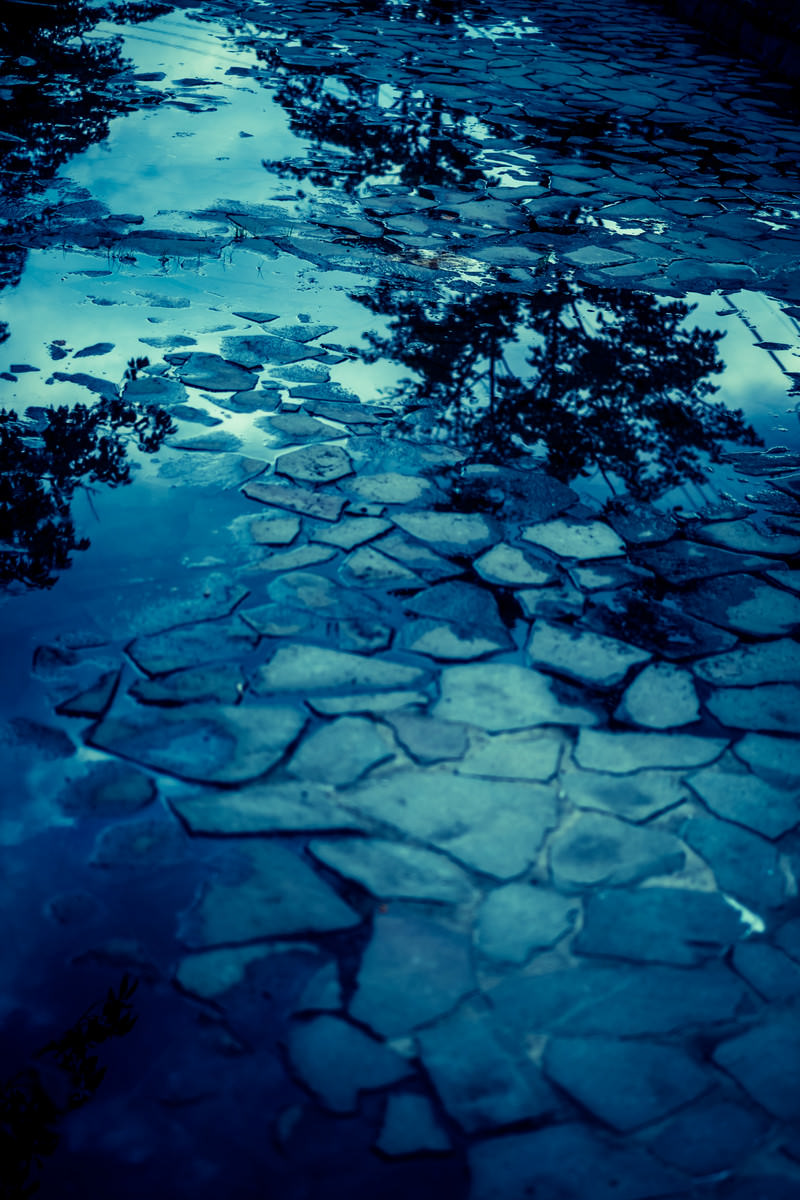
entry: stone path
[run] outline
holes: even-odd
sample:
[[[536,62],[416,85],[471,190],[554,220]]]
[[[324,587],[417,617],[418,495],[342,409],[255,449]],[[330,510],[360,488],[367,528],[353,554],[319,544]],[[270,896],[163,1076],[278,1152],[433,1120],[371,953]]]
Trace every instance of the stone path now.
[[[740,497],[680,511],[602,499],[552,478],[528,457],[501,466],[460,446],[400,435],[396,408],[338,384],[334,367],[349,360],[335,321],[291,320],[230,304],[234,333],[170,349],[124,388],[126,398],[154,395],[181,420],[161,476],[191,497],[225,496],[224,554],[176,556],[168,577],[121,578],[82,626],[50,615],[33,654],[33,680],[0,730],[11,785],[30,802],[26,814],[4,809],[4,836],[19,856],[4,890],[31,920],[30,944],[2,952],[9,965],[4,1011],[30,1005],[48,1031],[58,1011],[54,973],[69,995],[124,969],[144,980],[137,1062],[108,1073],[113,1100],[70,1118],[53,1195],[96,1194],[98,1162],[123,1197],[160,1182],[170,1195],[310,1198],[441,1195],[481,1200],[650,1200],[654,1197],[786,1200],[800,1188],[800,840],[799,458],[788,450],[752,450],[732,457]],[[263,60],[242,77],[295,94],[290,118],[304,131],[303,89],[330,75],[330,133],[343,77],[384,138],[394,128],[396,97],[412,86],[459,116],[448,142],[460,154],[482,122],[480,157],[455,180],[396,176],[380,160],[352,164],[333,140],[285,170],[327,182],[325,206],[298,227],[277,207],[225,203],[203,217],[217,228],[244,230],[247,254],[296,256],[320,274],[342,270],[417,287],[498,287],[533,295],[541,258],[552,254],[586,283],[620,281],[662,296],[751,284],[796,303],[798,128],[752,88],[756,70],[697,50],[682,29],[621,0],[604,7],[575,2],[477,11],[453,27],[380,13],[237,6],[231,21]],[[164,229],[122,233],[118,248],[145,257],[164,254]],[[257,460],[243,441],[256,427],[270,450]],[[243,424],[197,433],[232,414]],[[362,187],[349,191],[341,181],[363,169]]]

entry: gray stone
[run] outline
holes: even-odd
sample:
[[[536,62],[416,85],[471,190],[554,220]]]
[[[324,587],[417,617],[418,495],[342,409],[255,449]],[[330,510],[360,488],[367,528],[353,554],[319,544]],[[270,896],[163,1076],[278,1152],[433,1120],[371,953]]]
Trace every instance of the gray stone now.
[[[650,657],[649,653],[603,635],[566,625],[554,625],[537,618],[527,648],[527,653],[532,662],[582,683],[600,687],[611,687],[622,680],[632,666],[648,661]]]
[[[304,447],[279,456],[275,465],[276,473],[284,475],[302,483],[329,483],[352,473],[353,468],[351,460],[344,449],[339,446],[325,444]]]
[[[413,571],[371,546],[362,546],[348,555],[340,567],[340,574],[346,582],[360,586],[389,586],[397,588],[421,588],[425,581]]]
[[[660,830],[633,825],[602,813],[580,812],[570,821],[562,825],[549,841],[548,854],[551,874],[555,887],[566,892],[580,891],[600,885],[623,886],[636,883],[650,876],[670,874],[681,869],[685,862],[685,850],[678,838]]]
[[[55,710],[60,714],[70,716],[90,717],[97,718],[101,717],[113,700],[120,677],[119,669],[102,673],[93,685],[59,704]]]
[[[254,385],[257,377],[250,371],[234,362],[228,361],[216,354],[202,353],[191,353],[178,368],[179,379],[186,385],[211,391],[234,392],[251,389]]]
[[[171,706],[194,702],[216,703],[234,705],[240,700],[245,688],[245,676],[240,665],[233,663],[219,663],[198,667],[192,667],[161,676],[155,679],[138,680],[129,689],[129,694],[141,703]]]
[[[365,824],[356,814],[340,805],[334,789],[316,783],[286,782],[257,784],[209,795],[207,791],[171,798],[171,805],[191,831],[196,834],[233,835],[282,833],[308,831],[363,829]]]
[[[92,766],[86,775],[68,781],[58,800],[61,808],[68,814],[82,817],[95,816],[101,817],[124,816],[137,812],[148,805],[155,799],[157,792],[155,781],[140,771],[117,762],[108,762]]]
[[[722,955],[728,946],[747,935],[750,927],[741,913],[717,893],[678,888],[651,887],[633,891],[613,890],[595,892],[586,899],[584,925],[574,945],[580,954],[688,966],[699,964],[708,958]]]
[[[393,558],[407,567],[420,573],[427,580],[434,582],[462,574],[462,568],[454,564],[448,559],[436,553],[427,546],[396,530],[392,533],[380,539],[376,547],[381,553]]]
[[[328,618],[379,619],[385,615],[384,604],[374,598],[352,593],[350,589],[325,576],[307,570],[290,572],[270,581],[267,587],[267,593],[271,601],[287,609],[307,610]],[[253,610],[245,610],[242,615],[249,618]]]
[[[633,775],[619,776],[572,770],[563,773],[559,781],[562,791],[572,803],[584,808],[607,811],[631,821],[647,821],[657,813],[676,806],[689,796],[688,788],[677,773],[657,770],[640,770]]]
[[[290,773],[300,778],[340,786],[346,786],[353,783],[374,766],[392,757],[397,749],[388,730],[363,717],[343,716],[330,723],[322,726],[307,736],[293,755],[287,767]]]
[[[598,715],[589,708],[560,701],[554,685],[549,678],[531,669],[512,664],[489,663],[445,668],[441,673],[440,698],[433,710],[434,715],[442,719],[472,724],[489,732],[510,731],[544,724],[593,725],[598,723]]]
[[[290,572],[316,565],[329,560],[337,553],[333,547],[311,544],[307,544],[290,549],[273,553],[259,560],[258,567],[263,571]]]
[[[594,1037],[552,1037],[545,1050],[544,1067],[546,1075],[598,1118],[620,1132],[626,1133],[664,1118],[676,1109],[694,1100],[712,1085],[714,1077],[698,1066],[688,1054],[679,1048],[653,1043]]]
[[[692,789],[717,816],[747,827],[771,839],[778,838],[800,823],[800,790],[776,786],[758,778],[739,766],[734,758],[690,774],[686,781]]]
[[[75,891],[53,895],[46,903],[45,910],[48,917],[62,925],[67,926],[86,923],[98,916],[101,905],[89,892]]]
[[[430,850],[377,838],[361,839],[349,838],[330,842],[312,841],[309,847],[314,857],[339,874],[357,882],[379,900],[406,899],[458,903],[468,900],[475,894],[467,874],[447,858]]]
[[[412,1093],[394,1093],[389,1096],[383,1122],[375,1147],[382,1154],[389,1158],[410,1156],[415,1154],[445,1152],[450,1149],[451,1143],[436,1118],[431,1102],[425,1096]]]
[[[426,674],[424,670],[402,664],[312,645],[294,644],[279,647],[269,662],[259,670],[253,682],[254,689],[261,694],[272,692],[293,691],[308,693],[343,688],[354,690],[397,689],[415,685],[424,681]]]
[[[734,1077],[750,1096],[771,1114],[785,1121],[797,1121],[800,1117],[800,1090],[797,1085],[800,1074],[800,1028],[795,1016],[788,1014],[757,1026],[742,1034],[721,1043],[713,1053],[714,1062]]]
[[[487,520],[478,514],[424,510],[413,512],[396,513],[394,517],[395,524],[412,536],[424,542],[430,542],[443,554],[459,554],[472,556],[494,542],[496,536]]]
[[[681,834],[688,845],[708,863],[720,889],[761,913],[766,909],[781,906],[785,899],[786,881],[774,846],[757,835],[728,822],[702,816],[690,818],[682,827]]]
[[[620,733],[581,729],[575,751],[576,762],[585,769],[621,774],[656,767],[680,768],[703,765],[719,757],[727,745],[727,741],[684,734],[652,733]]]
[[[502,541],[472,563],[474,568],[481,577],[492,583],[510,587],[535,587],[550,584],[557,578],[557,573],[552,565],[544,560],[528,556],[522,550]]]
[[[259,945],[221,948],[187,955],[179,962],[175,975],[175,981],[182,990],[205,1000],[214,1000],[243,982],[250,964],[275,954],[275,947],[263,943]]]
[[[776,943],[788,954],[800,963],[800,918],[795,918],[787,921],[778,929],[774,936]]]
[[[544,782],[550,779],[556,772],[565,742],[563,735],[553,729],[487,737],[474,736],[469,749],[455,769],[460,774],[506,779],[521,779]]]
[[[619,720],[650,728],[665,729],[683,726],[699,719],[699,704],[690,673],[670,663],[656,663],[649,666],[639,673],[625,692],[615,714]]]
[[[722,724],[741,729],[788,733],[800,733],[800,685],[773,683],[746,688],[720,688],[713,692],[706,701],[707,708]]]
[[[186,853],[186,838],[174,822],[161,819],[143,819],[110,826],[100,832],[96,839],[90,861],[93,866],[119,868],[160,868],[180,861]]]
[[[569,573],[579,588],[585,591],[605,590],[640,583],[644,579],[652,578],[651,573],[645,569],[637,567],[629,563],[610,562],[593,565],[572,567]]]
[[[454,775],[449,771],[431,769],[424,771],[403,771],[364,783],[341,797],[343,803],[368,817],[391,825],[408,835],[430,843],[472,868],[501,879],[511,878],[529,867],[535,859],[547,832],[555,824],[556,810],[553,790],[541,785],[513,782],[494,782]]]
[[[497,636],[483,636],[473,627],[460,627],[432,618],[408,621],[401,629],[397,641],[397,648],[447,661],[469,661],[514,648],[513,643],[504,630]]]
[[[471,1181],[470,1200],[508,1200],[536,1195],[537,1200],[651,1200],[679,1195],[685,1180],[660,1164],[639,1146],[613,1142],[583,1123],[550,1125],[540,1130],[492,1138],[474,1144],[469,1151]]]
[[[299,533],[301,526],[300,518],[296,516],[287,516],[279,510],[260,517],[254,518],[249,522],[250,537],[256,544],[279,545],[286,545],[291,543]]]
[[[781,738],[755,733],[748,733],[735,744],[734,750],[736,757],[744,762],[761,777],[781,786],[797,787],[800,783],[800,745],[796,739]]]
[[[695,535],[701,540],[723,548],[743,553],[750,553],[780,558],[796,556],[800,551],[800,539],[795,535],[766,527],[757,527],[751,521],[739,520],[730,522],[716,523],[703,526],[695,531]]]
[[[711,624],[687,615],[679,605],[683,602],[681,598],[668,602],[658,602],[650,595],[631,588],[622,588],[617,591],[593,597],[583,622],[587,626],[616,637],[670,660],[680,660],[727,651],[736,645],[736,637]]]
[[[585,597],[578,589],[570,585],[551,586],[522,589],[516,592],[515,597],[524,615],[531,619],[537,618],[561,620],[581,617],[585,606]]]
[[[222,352],[244,367],[257,367],[265,364],[284,365],[320,356],[321,350],[317,348],[304,346],[293,339],[280,337],[269,334],[232,335],[222,340]]]
[[[399,709],[403,710],[424,707],[428,702],[429,698],[426,693],[415,690],[391,690],[384,692],[377,692],[338,696],[309,697],[306,702],[314,712],[321,716],[338,716],[350,713],[363,713],[371,715],[380,715],[394,712]]]
[[[644,1035],[660,1035],[691,1030],[713,1030],[753,1011],[754,1002],[748,987],[722,963],[713,962],[688,972],[684,967],[653,965],[626,965],[573,967],[532,975],[511,975],[488,993],[497,1020],[517,1039],[549,1032],[634,1038]]]
[[[671,1118],[648,1146],[662,1160],[696,1176],[709,1175],[728,1170],[753,1151],[766,1132],[768,1123],[763,1114],[730,1101],[711,1098]]]
[[[218,491],[234,490],[263,473],[267,465],[266,461],[233,453],[220,453],[212,455],[195,456],[178,455],[162,461],[158,468],[158,477],[171,481],[172,485],[200,488],[213,488]]]
[[[362,475],[350,483],[347,488],[348,492],[369,503],[392,504],[409,504],[420,500],[430,502],[434,489],[430,482],[422,478],[393,472],[370,475]]]
[[[333,545],[345,550],[349,550],[380,535],[391,528],[391,522],[382,518],[370,517],[345,517],[329,528],[323,528],[314,533],[313,540]]]
[[[387,720],[393,729],[398,740],[417,761],[427,764],[445,760],[462,758],[468,748],[469,742],[466,727],[449,722],[440,721],[428,715],[420,715],[410,712],[401,712],[390,715]]]
[[[494,595],[487,589],[463,582],[444,582],[425,589],[404,604],[406,611],[418,616],[427,617],[440,621],[447,621],[461,629],[474,630],[483,635],[502,639],[507,636]]]
[[[628,499],[624,501],[617,501],[612,509],[608,513],[608,520],[613,529],[629,544],[639,545],[668,541],[677,531],[677,526],[673,517],[663,513],[651,505],[637,503]]]
[[[328,962],[313,975],[304,989],[295,1009],[295,1013],[326,1011],[340,1011],[343,1007],[343,997],[337,961],[333,960]]]
[[[714,577],[773,566],[769,559],[753,555],[743,555],[692,541],[677,539],[667,544],[653,548],[637,549],[635,553],[636,562],[644,565],[669,582],[678,585],[698,580],[707,580]]]
[[[386,1038],[405,1034],[453,1009],[463,996],[475,988],[469,943],[463,934],[433,920],[392,913],[376,915],[372,939],[363,957],[350,1010],[355,1018]]]
[[[180,939],[190,948],[248,942],[263,938],[328,932],[351,928],[360,922],[360,917],[320,880],[313,869],[288,849],[274,843],[249,841],[240,852],[244,865],[243,876],[234,882],[214,880],[206,886],[201,897],[181,920]]]
[[[340,1017],[329,1015],[321,1015],[311,1020],[295,1024],[290,1032],[288,1046],[291,1063],[303,1083],[318,1096],[325,1108],[336,1113],[350,1113],[356,1111],[359,1091],[383,1088],[413,1074],[413,1069],[406,1059]]]
[[[256,424],[268,434],[268,445],[307,444],[314,442],[328,440],[340,436],[339,430],[301,410],[300,412],[280,412],[261,419]]]
[[[158,675],[220,661],[240,658],[257,644],[258,636],[252,628],[237,617],[225,622],[203,621],[159,634],[147,635],[137,638],[127,646],[127,652],[136,664],[150,675]]]
[[[792,633],[800,623],[800,598],[747,575],[734,574],[722,578],[709,580],[697,585],[683,597],[683,603],[688,611],[728,630],[757,637],[773,637]]]
[[[165,590],[162,582],[141,590],[130,589],[108,596],[111,614],[109,625],[110,635],[115,638],[129,638],[136,634],[162,633],[175,627],[215,620],[229,615],[248,594],[248,589],[234,582],[221,573],[213,573],[178,588]]]
[[[744,645],[728,652],[692,664],[692,670],[697,677],[715,686],[745,687],[767,683],[795,683],[800,677],[800,644],[790,638],[782,638],[774,641]]]
[[[264,774],[280,759],[302,730],[306,717],[299,709],[287,706],[261,706],[243,707],[195,705],[173,712],[149,713],[106,717],[89,735],[89,744],[171,775],[196,782],[229,784],[246,782]]]
[[[187,452],[196,452],[215,453],[235,451],[241,448],[242,444],[241,439],[227,431],[215,431],[211,433],[188,438],[176,437],[168,439],[167,444],[174,449]]]
[[[477,928],[477,945],[482,952],[491,958],[506,962],[522,963],[536,950],[552,946],[573,927],[580,911],[580,902],[566,898],[546,888],[523,883],[511,883],[490,892],[480,907]]]
[[[487,1011],[477,1005],[463,1005],[459,1010],[417,1036],[420,1057],[448,1114],[468,1133],[478,1133],[545,1116],[555,1109],[557,1102],[552,1092],[530,1067],[525,1075],[490,1030]]]
[[[562,557],[589,560],[621,556],[625,553],[625,545],[610,526],[600,521],[578,522],[564,517],[526,527],[520,535],[524,540],[543,547]]]
[[[731,960],[735,969],[766,1001],[796,1001],[800,996],[800,966],[780,950],[764,941],[748,941],[735,946]]]
[[[322,520],[333,522],[337,521],[346,502],[344,497],[326,492],[318,492],[293,485],[270,481],[266,482],[258,480],[244,485],[242,489],[245,495],[254,500]]]

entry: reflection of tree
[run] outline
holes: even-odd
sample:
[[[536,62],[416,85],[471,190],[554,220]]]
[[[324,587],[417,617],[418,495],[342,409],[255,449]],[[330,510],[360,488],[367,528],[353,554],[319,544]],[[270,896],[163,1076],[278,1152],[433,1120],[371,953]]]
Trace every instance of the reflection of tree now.
[[[649,499],[686,480],[703,481],[704,454],[716,459],[726,438],[755,443],[756,436],[741,414],[709,399],[718,390],[707,377],[724,369],[715,347],[722,334],[683,326],[692,308],[681,301],[663,303],[646,293],[608,289],[561,278],[530,296],[494,294],[447,301],[420,298],[384,285],[371,296],[357,297],[373,311],[392,317],[389,337],[369,336],[368,362],[387,356],[417,373],[400,385],[399,397],[417,408],[415,426],[504,459],[524,451],[545,452],[547,469],[565,482],[592,467],[619,480],[634,494]],[[518,334],[524,335],[527,369],[511,370],[506,357]]]
[[[103,397],[89,408],[82,404],[45,410],[40,428],[22,420],[12,411],[0,410],[0,584],[19,579],[30,586],[51,587],[58,571],[70,566],[72,551],[88,549],[89,539],[77,536],[70,509],[76,489],[100,482],[114,487],[131,482],[131,465],[127,458],[128,447],[133,441],[144,454],[157,451],[173,427],[168,413],[155,406],[144,407],[117,397]]]

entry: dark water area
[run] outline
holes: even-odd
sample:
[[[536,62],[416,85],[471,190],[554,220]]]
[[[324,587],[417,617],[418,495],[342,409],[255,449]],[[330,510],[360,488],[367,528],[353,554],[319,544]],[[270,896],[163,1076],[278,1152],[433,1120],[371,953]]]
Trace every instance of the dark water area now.
[[[0,16],[0,893],[6,926],[0,957],[0,1196],[95,1197],[465,1198],[789,1200],[800,1187],[800,749],[800,198],[797,93],[651,6],[627,0],[453,2],[28,4],[10,0]]]

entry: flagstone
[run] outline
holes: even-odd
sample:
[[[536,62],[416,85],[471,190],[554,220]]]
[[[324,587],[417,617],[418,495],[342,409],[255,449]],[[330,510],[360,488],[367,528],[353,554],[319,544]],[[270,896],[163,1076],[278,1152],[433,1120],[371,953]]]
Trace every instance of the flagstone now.
[[[92,764],[86,774],[68,780],[58,798],[59,805],[67,814],[86,817],[102,817],[125,816],[147,807],[157,796],[157,787],[155,781],[144,773],[123,763],[112,761],[98,764]]]
[[[100,718],[114,699],[121,672],[117,669],[102,673],[93,685],[59,704],[56,708],[56,712],[63,715]]]
[[[681,837],[710,867],[721,891],[732,896],[759,914],[763,914],[767,909],[780,907],[786,900],[786,878],[780,864],[776,848],[767,840],[730,822],[719,820],[711,816],[695,816],[683,823],[680,828]]]
[[[697,677],[717,686],[746,687],[766,683],[795,683],[800,677],[800,644],[789,638],[780,638],[773,641],[743,645],[731,651],[693,663],[691,669]]]
[[[250,498],[259,502],[330,522],[337,522],[346,502],[345,497],[329,492],[319,492],[282,482],[257,480],[245,484],[242,488],[243,493]]]
[[[331,960],[313,974],[305,988],[295,1009],[294,1014],[324,1011],[340,1011],[344,1006],[338,964],[336,960]]]
[[[563,735],[553,729],[519,734],[500,734],[488,737],[473,736],[469,749],[455,768],[458,773],[475,776],[483,776],[504,779],[522,779],[545,782],[553,776],[557,769],[565,742]]]
[[[764,999],[772,1002],[795,1001],[800,997],[800,965],[779,949],[765,941],[748,941],[735,946],[732,956],[733,967]]]
[[[737,763],[736,759],[730,758],[686,776],[686,782],[716,816],[735,822],[771,839],[779,838],[800,823],[800,787],[789,788],[774,785],[753,775]]]
[[[557,572],[550,563],[527,556],[522,550],[502,541],[473,562],[474,568],[481,577],[492,583],[513,587],[530,587],[548,585],[557,579]]]
[[[729,1170],[755,1150],[768,1128],[768,1121],[763,1113],[725,1099],[717,1099],[712,1096],[671,1118],[649,1144],[649,1148],[662,1160],[696,1176],[708,1176]],[[757,1195],[761,1190],[755,1184]]]
[[[495,541],[493,529],[485,518],[478,514],[422,510],[411,512],[402,512],[394,515],[393,519],[396,525],[410,535],[424,542],[432,543],[438,551],[445,555],[452,554],[473,555]]]
[[[513,649],[513,641],[503,632],[501,636],[481,636],[474,627],[461,629],[456,625],[430,618],[407,621],[402,627],[396,642],[397,648],[447,661],[464,661],[477,659],[492,654]]]
[[[656,663],[646,667],[627,688],[615,713],[618,720],[655,729],[669,729],[692,723],[699,719],[700,714],[699,703],[690,673],[670,663]]]
[[[657,813],[676,806],[689,797],[689,791],[685,783],[677,772],[651,769],[638,770],[635,774],[621,776],[573,769],[562,772],[558,784],[568,800],[579,807],[607,811],[632,822],[647,821]]]
[[[719,757],[728,744],[726,740],[702,737],[688,734],[627,732],[623,733],[581,729],[574,753],[577,764],[585,769],[621,774],[654,767],[677,768],[704,765]]]
[[[431,716],[418,714],[411,712],[393,712],[386,718],[387,722],[393,729],[398,740],[417,761],[427,764],[444,760],[461,758],[467,750],[469,743],[467,727],[448,722],[440,721]]]
[[[654,571],[657,575],[671,583],[680,584],[774,566],[770,559],[751,554],[740,554],[705,544],[681,539],[677,539],[657,547],[636,548],[635,560]]]
[[[181,919],[179,938],[189,947],[199,947],[248,942],[266,938],[330,932],[350,928],[360,923],[361,918],[329,887],[321,881],[312,868],[290,850],[274,843],[249,840],[240,852],[247,871],[235,883],[215,879],[206,885],[201,896]]]
[[[722,724],[741,729],[772,732],[800,733],[800,686],[782,683],[771,683],[745,688],[720,688],[711,693],[706,702],[707,708]]]
[[[682,869],[686,859],[685,848],[677,837],[661,830],[629,824],[610,815],[584,811],[560,826],[548,843],[548,856],[551,875],[555,888],[568,892],[585,890],[599,885],[623,886],[639,882],[649,876],[671,874]]]
[[[180,379],[186,385],[211,391],[235,392],[252,389],[257,381],[257,376],[243,365],[227,360],[216,354],[195,352],[188,355],[185,360],[176,370]]]
[[[339,874],[359,883],[375,897],[382,900],[401,899],[455,903],[467,901],[474,896],[474,889],[466,872],[442,854],[423,848],[378,838],[360,839],[348,838],[328,842],[318,839],[311,842],[309,848],[314,857]]]
[[[291,543],[299,533],[301,526],[301,522],[298,516],[287,516],[278,509],[272,513],[252,519],[249,524],[250,536],[255,544],[286,545]]]
[[[385,1038],[406,1034],[453,1009],[464,996],[475,989],[469,942],[463,934],[436,920],[392,912],[375,916],[372,938],[362,959],[350,1010],[353,1017]]]
[[[352,713],[363,713],[374,715],[390,713],[394,714],[396,710],[415,710],[428,704],[429,696],[424,692],[417,690],[390,690],[383,692],[369,692],[358,694],[335,696],[309,696],[306,701],[311,710],[321,716],[336,716]]]
[[[354,593],[347,587],[333,579],[308,570],[287,572],[270,581],[266,590],[271,602],[288,609],[306,609],[325,618],[345,618],[377,619],[385,615],[385,605],[376,598]],[[250,609],[241,612],[247,619],[262,609]]]
[[[343,716],[316,729],[305,737],[287,765],[287,771],[303,780],[312,780],[337,786],[346,786],[353,783],[374,766],[393,757],[397,749],[389,730],[363,717],[355,716]]]
[[[288,691],[309,692],[342,688],[357,689],[363,691],[379,689],[392,690],[422,683],[428,674],[422,668],[314,645],[293,643],[278,648],[271,660],[255,674],[253,688],[260,694]]]
[[[542,666],[580,682],[600,687],[612,687],[623,679],[632,666],[648,661],[651,657],[649,653],[607,636],[573,626],[551,624],[540,618],[535,621],[526,649],[528,657],[536,666]]]
[[[495,889],[488,893],[478,912],[476,943],[481,952],[496,960],[520,964],[526,961],[534,951],[552,946],[573,928],[580,911],[580,900],[562,896],[548,888],[513,882]]]
[[[175,973],[175,981],[182,990],[205,1000],[214,1000],[244,981],[249,965],[276,953],[274,946],[262,943],[261,945],[230,947],[199,952],[187,955],[181,959]]]
[[[554,620],[578,618],[582,615],[585,605],[585,598],[582,592],[569,584],[520,589],[515,594],[515,598],[524,616],[531,618],[556,619]]]
[[[256,565],[260,570],[287,572],[317,565],[330,560],[336,553],[335,548],[311,543],[286,550],[272,553],[260,559]]]
[[[448,581],[426,588],[404,603],[405,610],[417,616],[428,617],[440,621],[447,621],[460,628],[467,630],[475,630],[483,636],[506,637],[507,631],[502,621],[496,599],[491,591],[485,588],[459,581]]]
[[[615,636],[667,659],[680,660],[727,651],[736,645],[736,637],[712,624],[688,615],[682,609],[682,597],[673,598],[671,602],[658,602],[649,595],[634,589],[624,587],[616,592],[593,596],[583,624],[611,636]]]
[[[180,862],[186,855],[186,839],[181,830],[170,820],[146,818],[108,826],[97,835],[90,859],[91,865],[106,868],[160,868]]]
[[[796,1086],[797,1074],[800,1063],[800,1028],[795,1018],[789,1013],[773,1018],[721,1043],[713,1052],[713,1058],[717,1065],[734,1077],[747,1093],[772,1115],[786,1121],[797,1121],[800,1117],[800,1092]]]
[[[316,531],[313,535],[312,540],[336,546],[345,550],[349,550],[380,535],[391,528],[391,522],[382,518],[368,517],[345,517],[331,527],[324,527]]]
[[[245,676],[240,664],[225,662],[180,670],[152,679],[138,679],[129,689],[129,694],[141,703],[171,706],[199,702],[235,705],[245,691]]]
[[[325,444],[318,444],[303,447],[297,450],[285,453],[276,458],[275,469],[277,474],[288,476],[292,479],[301,483],[327,483],[332,482],[352,473],[353,465],[346,451],[340,446]]]
[[[348,483],[346,490],[364,501],[385,504],[407,504],[419,501],[430,502],[435,491],[433,485],[427,480],[417,476],[401,474],[396,472],[387,472],[370,475],[362,475]]]
[[[735,755],[763,778],[780,786],[800,787],[800,743],[795,739],[780,738],[758,733],[747,733],[734,746]]]
[[[402,1158],[416,1154],[445,1152],[451,1149],[450,1140],[438,1122],[432,1105],[426,1096],[414,1093],[391,1093],[388,1099],[382,1126],[374,1147],[382,1154],[390,1158]]]
[[[408,567],[423,574],[426,579],[434,582],[461,574],[463,569],[446,558],[436,553],[423,544],[408,537],[397,529],[387,536],[380,539],[375,548]]]
[[[362,546],[347,555],[339,569],[339,574],[346,582],[359,586],[371,586],[380,585],[415,589],[424,586],[424,581],[418,574],[371,546]]]
[[[625,555],[625,544],[608,524],[598,521],[580,522],[560,518],[549,521],[534,524],[523,529],[521,536],[523,540],[543,547],[562,557],[584,560],[600,559]]]
[[[288,1045],[290,1061],[301,1080],[321,1101],[325,1108],[340,1115],[356,1111],[359,1092],[387,1087],[413,1074],[413,1069],[408,1060],[339,1016],[324,1014],[310,1020],[294,1024],[289,1034]]]
[[[251,334],[247,335],[234,335],[223,338],[221,347],[224,354],[243,367],[260,367],[266,364],[284,365],[318,357],[322,352],[319,347],[307,347],[293,339],[275,336],[271,334]]]
[[[681,599],[688,611],[726,629],[756,637],[773,637],[795,632],[800,624],[800,598],[747,575],[733,575],[708,581],[697,585]]]
[[[405,833],[439,848],[469,867],[500,879],[511,878],[528,868],[535,859],[547,833],[557,822],[554,789],[530,783],[497,781],[488,786],[486,780],[456,775],[449,770],[434,770],[402,771],[362,783],[352,791],[342,794],[342,803],[369,818],[391,825]]]
[[[435,717],[474,725],[488,732],[503,732],[545,724],[557,724],[582,726],[598,724],[599,715],[590,708],[560,701],[555,685],[549,678],[531,669],[513,664],[491,663],[449,667],[442,670],[440,682],[440,698],[432,710]]]
[[[365,829],[368,824],[350,809],[339,804],[335,788],[317,783],[291,780],[277,783],[257,783],[231,791],[216,793],[203,792],[171,797],[170,804],[193,834],[233,835],[281,833],[308,831]]]
[[[136,664],[149,675],[157,676],[186,668],[197,667],[220,661],[235,660],[247,654],[258,642],[258,634],[237,616],[228,621],[204,621],[170,630],[160,634],[142,635],[128,645],[127,652]]]
[[[741,520],[700,526],[695,532],[695,536],[708,543],[742,553],[751,553],[782,558],[794,556],[800,553],[800,538],[790,533],[755,526],[752,522]]]

